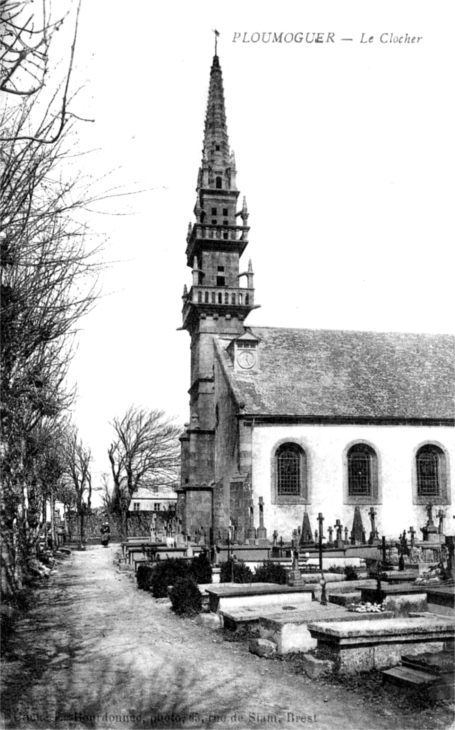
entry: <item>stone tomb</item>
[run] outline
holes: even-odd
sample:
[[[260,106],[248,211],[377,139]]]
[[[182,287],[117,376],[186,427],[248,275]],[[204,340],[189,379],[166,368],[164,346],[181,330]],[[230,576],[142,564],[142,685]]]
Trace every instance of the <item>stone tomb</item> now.
[[[323,650],[325,657],[334,660],[340,671],[347,673],[392,667],[400,663],[402,654],[414,655],[429,651],[433,652],[443,650],[445,644],[454,644],[455,636],[455,622],[444,617],[435,616],[416,618],[395,618],[378,621],[365,620],[351,621],[321,621],[307,625],[312,637],[318,641],[317,648]]]
[[[299,605],[313,600],[314,594],[314,586],[295,587],[268,583],[253,583],[251,584],[224,584],[212,585],[206,588],[209,598],[209,605],[212,612],[224,611],[251,606],[260,607],[266,606]]]
[[[260,636],[274,642],[277,647],[277,653],[281,655],[289,653],[306,652],[317,647],[317,640],[313,638],[307,626],[318,621],[329,622],[338,622],[343,621],[356,622],[365,619],[365,614],[352,613],[339,606],[331,605],[323,606],[316,603],[303,605],[299,610],[272,614],[260,617]],[[383,620],[391,617],[391,613],[375,613],[369,615],[372,620]]]
[[[435,584],[431,584],[426,586],[420,586],[426,589],[427,595],[428,610],[434,613],[450,616],[455,618],[455,585],[448,586]]]
[[[382,581],[381,590],[382,602],[386,611],[393,611],[394,616],[405,616],[412,612],[421,612],[427,610],[427,591],[425,587],[414,584],[406,583],[401,583],[394,585],[388,585]],[[361,600],[364,602],[378,602],[377,589],[370,586],[361,587]]]

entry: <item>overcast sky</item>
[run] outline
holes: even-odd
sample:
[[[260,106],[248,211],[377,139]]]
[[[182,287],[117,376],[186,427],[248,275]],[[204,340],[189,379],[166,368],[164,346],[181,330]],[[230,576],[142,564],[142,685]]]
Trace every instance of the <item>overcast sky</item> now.
[[[98,150],[83,158],[83,170],[95,179],[113,170],[110,180],[127,191],[140,188],[147,191],[130,199],[115,199],[90,221],[93,229],[109,238],[104,257],[111,263],[102,276],[102,296],[93,312],[81,322],[78,351],[71,369],[71,380],[78,383],[79,397],[74,415],[83,439],[93,447],[96,474],[110,471],[106,453],[111,436],[109,421],[132,404],[161,408],[184,423],[188,418],[189,334],[180,330],[183,285],[192,283],[185,259],[186,235],[193,208],[214,42],[213,28],[220,32],[218,48],[223,74],[230,144],[236,155],[238,186],[249,206],[250,243],[243,257],[253,259],[258,309],[249,316],[248,324],[310,328],[453,333],[453,267],[454,131],[453,70],[455,60],[449,2],[343,1],[293,2],[175,0],[155,1],[85,0],[81,12],[75,85],[84,84],[73,110],[96,121],[79,125],[79,148]],[[335,33],[335,43],[252,43],[253,33],[270,32],[278,34]],[[405,35],[422,39],[417,43],[380,42]]]

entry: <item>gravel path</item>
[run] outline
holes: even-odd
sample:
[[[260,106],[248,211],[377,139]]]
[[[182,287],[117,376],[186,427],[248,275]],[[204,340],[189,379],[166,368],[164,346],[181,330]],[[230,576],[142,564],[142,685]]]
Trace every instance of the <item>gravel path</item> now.
[[[11,654],[4,663],[3,679],[3,728],[106,728],[110,730],[148,728],[290,728],[313,727],[317,730],[405,730],[430,726],[422,723],[418,713],[410,718],[340,687],[324,685],[292,673],[287,663],[260,659],[250,654],[244,644],[225,642],[220,634],[198,624],[196,620],[178,618],[169,610],[169,604],[156,602],[151,595],[138,590],[127,574],[117,572],[113,564],[115,547],[103,548],[95,546],[82,553],[74,553],[37,593],[33,607],[18,623]],[[430,727],[447,727],[436,720]]]

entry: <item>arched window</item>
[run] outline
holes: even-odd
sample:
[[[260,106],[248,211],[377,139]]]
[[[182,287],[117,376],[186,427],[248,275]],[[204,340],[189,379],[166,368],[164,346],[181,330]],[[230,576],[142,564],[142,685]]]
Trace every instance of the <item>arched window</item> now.
[[[232,293],[231,298],[231,304],[235,305],[236,301],[236,298],[234,293]]]
[[[241,295],[239,292],[238,297],[238,301],[239,305],[242,305],[243,301],[242,293]]]
[[[217,176],[216,179],[216,188],[218,189],[222,189],[222,178],[219,176]]]
[[[413,493],[413,500],[414,504],[423,505],[427,505],[429,501],[433,501],[439,504],[451,504],[450,483],[450,465],[447,453],[443,444],[431,443],[423,443],[416,450],[414,460],[412,481]]]
[[[212,292],[211,296],[212,304],[215,304],[216,302],[216,293],[214,292]]]
[[[279,496],[288,495],[296,495],[300,494],[301,475],[300,454],[297,447],[293,444],[285,444],[277,451],[277,492]]]
[[[245,297],[245,305],[249,305],[249,294],[246,294]]]
[[[307,481],[306,468],[307,464],[305,452],[299,444],[292,442],[287,442],[280,445],[275,452],[272,467],[274,472],[273,479],[273,496],[272,501],[276,504],[293,504],[306,503],[307,499]]]
[[[348,452],[348,492],[350,497],[368,497],[373,496],[373,487],[376,458],[375,452],[368,444],[362,443],[352,445]]]
[[[209,303],[209,292],[206,291],[205,294],[205,303]]]
[[[417,491],[419,497],[438,497],[441,492],[441,480],[443,468],[444,454],[441,448],[433,444],[426,444],[419,449],[416,456],[417,476]]]
[[[222,304],[222,294],[220,291],[218,294],[217,300],[218,298],[218,303],[221,304]]]
[[[198,303],[202,303],[202,292],[198,292]]]
[[[225,294],[225,304],[229,304],[229,294],[227,291]]]

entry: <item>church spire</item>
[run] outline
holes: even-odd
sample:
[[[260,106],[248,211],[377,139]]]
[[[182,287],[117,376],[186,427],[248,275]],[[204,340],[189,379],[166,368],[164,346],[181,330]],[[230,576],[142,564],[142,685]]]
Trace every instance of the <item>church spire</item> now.
[[[224,190],[227,182],[227,171],[232,169],[232,160],[230,152],[226,116],[222,72],[218,55],[214,55],[210,73],[209,93],[206,112],[202,158],[203,187],[215,187],[217,183],[214,172],[218,169],[222,173],[223,185]]]
[[[242,255],[248,244],[248,211],[245,198],[241,208],[237,210],[239,194],[236,185],[236,166],[235,157],[229,146],[222,75],[219,58],[216,53],[212,61],[204,133],[202,159],[197,182],[197,195],[194,208],[195,222],[188,230],[186,252],[187,264],[192,270],[192,285],[184,302],[183,311],[183,327],[195,336],[203,330],[215,334],[237,335],[242,333],[244,319],[255,306],[252,269],[240,275],[239,264]],[[240,277],[247,276],[247,287],[241,286]]]

